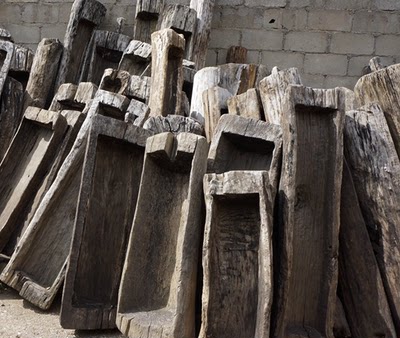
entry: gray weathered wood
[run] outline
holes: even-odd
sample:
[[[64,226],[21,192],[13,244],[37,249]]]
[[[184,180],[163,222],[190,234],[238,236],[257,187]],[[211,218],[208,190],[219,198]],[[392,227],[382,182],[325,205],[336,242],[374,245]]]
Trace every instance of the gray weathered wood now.
[[[0,40],[8,41],[13,42],[14,42],[10,32],[9,31],[5,29],[0,27]]]
[[[378,104],[371,104],[357,110],[347,112],[346,117],[345,131],[346,157],[351,171],[361,208],[373,246],[388,300],[396,331],[400,333],[400,248],[398,244],[400,240],[400,212],[399,208],[400,202],[400,163],[384,114]]]
[[[34,54],[32,50],[28,48],[14,44],[14,51],[10,66],[9,72],[9,76],[11,76],[22,84],[25,90],[29,78],[34,56]]]
[[[344,162],[341,198],[341,217],[339,255],[339,281],[338,288],[352,333],[352,337],[356,338],[375,337],[396,337],[395,331],[381,276],[360,207],[351,174],[346,162]]]
[[[215,0],[190,0],[190,7],[196,11],[197,15],[197,23],[196,34],[194,38],[193,59],[196,65],[196,69],[198,70],[202,69],[205,65],[206,59],[210,37],[212,19],[214,10]]]
[[[159,16],[162,12],[164,7],[164,0],[138,0],[136,4],[136,11],[134,33],[134,39],[142,42],[151,43],[151,35],[155,32],[157,28],[157,24]]]
[[[233,96],[227,89],[216,86],[203,91],[203,107],[205,123],[205,132],[208,143],[212,141],[215,129],[221,116],[228,112],[227,100]]]
[[[90,128],[85,155],[85,159],[80,187],[70,258],[66,275],[60,319],[61,324],[64,328],[83,329],[103,329],[114,328],[117,310],[117,299],[120,280],[129,235],[132,224],[139,189],[144,157],[144,151],[147,138],[153,134],[143,129],[109,117],[97,115],[93,120]]]
[[[384,112],[397,152],[398,156],[400,156],[400,79],[400,64],[396,64],[380,70],[368,74],[360,78],[355,87],[355,91],[358,107],[369,104],[369,103],[378,102]]]
[[[58,113],[30,107],[26,112],[19,128],[9,148],[0,165],[0,250],[2,253],[10,256],[14,248],[15,237],[20,235],[22,230],[24,217],[28,212],[38,188],[42,183],[56,155],[66,129],[67,125],[65,118]]]
[[[0,277],[2,281],[19,291],[21,296],[35,305],[43,309],[48,309],[52,303],[60,287],[63,283],[70,250],[84,157],[88,134],[93,117],[99,114],[108,116],[110,109],[114,114],[118,111],[122,120],[129,102],[125,97],[99,90],[93,102],[85,108],[83,113],[86,117],[71,150],[62,165],[53,183],[42,200],[9,263]]]
[[[269,181],[271,185],[272,197],[274,200],[278,187],[281,168],[282,146],[282,131],[280,126],[232,115],[223,115],[220,119],[216,129],[210,146],[210,150],[208,156],[208,172],[219,174],[234,170],[259,170],[268,171],[269,175]]]
[[[345,94],[341,88],[325,90],[291,85],[283,98],[283,113],[281,117],[283,128],[283,164],[279,198],[279,218],[278,235],[280,252],[276,253],[281,258],[276,273],[276,286],[273,328],[273,337],[285,338],[304,337],[333,337],[333,323],[335,310],[338,267],[340,205],[341,185],[343,162],[343,132],[345,101]]]
[[[183,85],[183,92],[185,92],[190,102],[192,95],[193,87],[194,77],[197,71],[195,69],[195,64],[192,62],[184,59],[183,62],[183,76],[184,80]]]
[[[226,59],[226,63],[239,63],[243,64],[247,63],[247,52],[248,52],[246,48],[241,46],[232,46],[228,49]]]
[[[131,338],[142,337],[178,338],[195,337],[195,304],[198,254],[200,245],[202,217],[202,181],[205,171],[208,146],[205,138],[190,133],[181,133],[175,137],[170,133],[163,133],[148,139],[140,191],[121,282],[118,304],[117,325],[121,332]]]
[[[13,57],[14,51],[14,44],[8,41],[4,41],[0,40],[0,96],[1,96],[6,79],[11,65],[11,61]]]
[[[29,78],[24,95],[24,111],[28,106],[32,106],[40,108],[45,108],[49,106],[54,93],[54,87],[60,60],[63,49],[63,47],[59,40],[55,39],[43,39],[38,45],[33,62]]]
[[[271,309],[273,293],[273,268],[272,237],[273,227],[272,220],[274,201],[269,190],[268,173],[261,171],[234,171],[218,175],[214,174],[206,175],[204,179],[204,187],[206,206],[206,218],[203,251],[203,267],[202,324],[199,338],[214,337],[226,337],[269,338]]]
[[[262,106],[259,94],[257,89],[253,88],[242,94],[234,96],[228,99],[227,103],[229,114],[237,115],[248,118],[252,118],[258,120],[264,120],[264,115]]]
[[[72,6],[71,12],[64,40],[64,51],[60,63],[59,73],[57,77],[55,89],[58,90],[59,86],[65,83],[69,83],[78,84],[80,75],[82,69],[85,56],[92,34],[95,29],[102,21],[106,13],[106,7],[98,1],[94,0],[75,0]]]
[[[151,84],[149,104],[151,116],[166,116],[170,114],[180,115],[183,80],[183,71],[182,67],[185,42],[183,36],[170,29],[163,29],[152,34],[152,65]]]
[[[380,70],[385,68],[382,63],[382,62],[381,58],[377,56],[378,57],[373,57],[369,62],[369,68],[370,68],[372,72]]]
[[[70,110],[74,110],[83,111],[89,102],[95,97],[98,87],[92,83],[88,82],[81,82],[78,86],[71,84],[65,84],[61,85],[53,99],[53,100],[49,108],[54,111]]]
[[[184,58],[188,60],[192,61],[194,57],[193,53],[194,43],[194,38],[196,31],[197,18],[197,14],[195,10],[186,5],[174,4],[167,4],[162,13],[161,20],[160,29],[167,29],[169,28],[174,30],[178,33],[183,35],[185,39],[185,49]]]
[[[268,71],[266,67],[261,65],[247,64],[228,64],[220,66],[205,68],[197,72],[194,78],[192,99],[191,104],[191,116],[203,124],[205,123],[204,119],[203,102],[203,92],[208,89],[217,86],[227,89],[232,95],[238,95],[244,93],[249,89],[257,86],[261,79],[268,75]]]
[[[23,112],[22,105],[24,92],[23,91],[23,87],[21,83],[11,77],[7,77],[3,88],[3,92],[0,98],[0,163],[3,158],[19,126],[23,116]]]
[[[144,103],[134,99],[132,99],[127,109],[127,113],[125,116],[125,120],[126,122],[130,122],[139,127],[143,127],[144,124],[148,118],[150,113],[150,108],[145,104]]]
[[[165,117],[161,116],[149,117],[144,124],[144,128],[152,131],[156,134],[167,132],[178,134],[183,132],[188,133],[193,133],[199,135],[204,135],[204,130],[202,125],[195,120],[188,117],[177,115],[169,115]]]
[[[260,81],[259,87],[260,95],[265,115],[266,121],[277,124],[281,124],[281,117],[283,110],[283,103],[285,99],[285,94],[290,84],[298,85],[302,84],[299,72],[297,68],[291,68],[280,71],[275,67],[272,71],[271,75]]]
[[[132,40],[126,48],[123,54],[120,62],[118,68],[119,71],[127,71],[131,75],[141,76],[151,62],[151,44],[135,40]]]
[[[108,31],[100,30],[95,30],[92,35],[85,58],[83,62],[82,70],[80,76],[80,82],[85,81],[91,82],[97,85],[99,85],[105,69],[112,68],[117,68],[121,60],[123,53],[128,46],[131,39],[129,36]]]

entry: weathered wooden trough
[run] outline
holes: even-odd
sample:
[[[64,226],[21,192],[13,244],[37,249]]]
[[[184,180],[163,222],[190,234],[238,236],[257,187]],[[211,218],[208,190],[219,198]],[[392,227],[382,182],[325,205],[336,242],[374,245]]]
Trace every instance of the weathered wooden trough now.
[[[20,296],[43,310],[49,309],[58,293],[62,293],[60,324],[65,328],[88,330],[117,328],[128,337],[191,338],[391,338],[400,337],[400,99],[400,64],[384,68],[376,57],[369,64],[370,73],[359,79],[354,91],[345,88],[319,89],[306,87],[298,70],[246,63],[247,49],[235,45],[228,51],[228,64],[204,68],[215,0],[192,0],[190,6],[155,0],[137,2],[134,36],[99,29],[106,8],[97,0],[75,0],[64,41],[43,39],[35,53],[14,43],[6,30],[0,28],[0,280],[19,292]]]

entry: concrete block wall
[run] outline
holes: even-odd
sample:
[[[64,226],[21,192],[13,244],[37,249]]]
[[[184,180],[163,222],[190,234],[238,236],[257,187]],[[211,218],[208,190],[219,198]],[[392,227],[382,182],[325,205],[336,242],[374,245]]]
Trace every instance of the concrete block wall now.
[[[326,88],[337,86],[352,88],[372,56],[381,56],[385,65],[400,62],[400,1],[396,0],[216,0],[216,4],[212,27],[210,47],[206,65],[225,64],[227,49],[233,45],[241,45],[248,49],[248,62],[264,63],[269,67],[277,66],[282,68],[294,66],[300,69],[305,85]],[[69,16],[72,0],[0,0],[0,24],[11,32],[17,42],[35,49],[38,42],[45,37],[63,39]],[[102,28],[114,30],[117,26],[116,17],[126,17],[126,23],[123,32],[129,35],[133,32],[136,0],[100,0],[109,9]],[[191,0],[166,0],[167,3],[179,3],[188,5]]]

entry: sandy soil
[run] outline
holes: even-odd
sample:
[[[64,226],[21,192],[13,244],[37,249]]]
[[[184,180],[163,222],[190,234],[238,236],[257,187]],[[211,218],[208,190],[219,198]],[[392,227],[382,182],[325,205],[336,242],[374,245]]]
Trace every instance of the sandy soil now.
[[[78,338],[125,338],[120,334],[118,330],[104,331],[84,331],[66,330],[62,328],[59,323],[60,302],[60,298],[56,299],[52,307],[49,311],[42,311],[36,308],[28,302],[20,298],[17,292],[0,284],[0,338]]]

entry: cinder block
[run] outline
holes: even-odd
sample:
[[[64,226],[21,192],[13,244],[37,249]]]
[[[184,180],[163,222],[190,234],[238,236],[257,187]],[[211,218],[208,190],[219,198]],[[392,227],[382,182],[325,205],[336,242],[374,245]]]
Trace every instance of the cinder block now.
[[[340,55],[318,54],[307,54],[305,57],[304,66],[304,70],[306,73],[313,74],[336,75],[347,75],[347,66],[348,60],[346,55]]]
[[[247,56],[247,63],[254,64],[259,64],[261,63],[260,58],[260,51],[248,51]]]
[[[215,5],[220,6],[226,6],[224,5],[231,6],[242,5],[244,4],[244,0],[216,0]]]
[[[239,45],[240,36],[240,32],[239,30],[229,29],[215,29],[211,31],[210,38],[210,43],[209,48],[228,48],[235,45]]]
[[[304,58],[304,54],[293,52],[275,51],[277,52],[271,51],[262,51],[262,64],[267,65],[268,69],[272,69],[275,65],[279,68],[284,69],[294,67],[298,68],[301,71],[303,68]]]
[[[69,21],[71,8],[72,6],[72,2],[66,2],[59,5],[59,23],[68,23]]]
[[[263,18],[263,22],[262,27],[268,30],[275,29],[282,29],[283,21],[283,13],[287,10],[283,9],[278,9],[274,8],[276,9],[268,9],[264,11]],[[260,10],[258,9],[254,9],[255,11],[260,12]]]
[[[287,3],[287,0],[267,0],[269,1],[261,0],[245,0],[245,6],[254,7],[285,7]]]
[[[285,9],[283,12],[283,20],[282,24],[285,29],[290,30],[303,30],[306,28],[307,24],[307,17],[308,15],[306,10],[304,9]]]
[[[212,66],[216,65],[216,59],[217,55],[216,51],[212,49],[208,49],[206,57],[206,67]]]
[[[394,35],[381,35],[376,38],[376,55],[392,56],[396,56],[400,54],[400,36]]]
[[[330,51],[332,53],[344,54],[365,55],[369,55],[373,53],[374,49],[374,35],[362,34],[340,33],[333,33],[331,42]]]
[[[242,46],[250,50],[281,50],[283,43],[283,32],[277,31],[255,30],[246,30],[248,29],[242,31]]]
[[[350,12],[341,10],[310,10],[308,17],[308,25],[309,29],[314,30],[322,30],[345,31],[350,31],[352,24],[352,15]]]
[[[377,9],[384,10],[399,10],[400,8],[400,2],[396,0],[374,0],[375,5]]]
[[[359,33],[371,32],[376,33],[384,33],[388,34],[400,32],[400,19],[397,13],[396,14],[389,12],[365,11],[360,11],[355,13],[353,23],[352,31]]]
[[[359,78],[360,77],[352,77],[346,76],[342,77],[338,76],[331,76],[326,78],[325,83],[325,88],[344,87],[354,90],[354,87],[357,82]]]
[[[41,39],[46,38],[56,38],[63,42],[66,31],[67,24],[58,24],[56,25],[43,25],[41,29]]]
[[[258,9],[252,8],[241,7],[237,8],[233,7],[227,7],[222,10],[221,19],[220,17],[219,27],[224,28],[243,28],[252,29],[262,28],[263,24],[263,12]]]
[[[321,32],[289,32],[286,36],[284,49],[287,50],[309,52],[324,52],[327,50],[328,42],[328,34]]]
[[[22,7],[22,21],[27,23],[44,24],[50,23],[54,23],[58,22],[59,18],[59,7],[54,5],[34,4],[27,4]]]
[[[12,35],[14,39],[17,43],[24,43],[35,44],[39,43],[40,39],[40,27],[33,25],[9,24],[8,28]]]
[[[311,2],[311,0],[290,0],[290,2],[289,6],[295,8],[299,8],[306,7],[310,6]]]
[[[305,73],[303,74],[301,74],[301,78],[304,85],[309,87],[318,88],[324,88],[325,81],[325,77],[327,76],[321,75],[309,74]]]
[[[361,76],[364,67],[368,66],[370,59],[374,56],[354,56],[356,57],[352,57],[349,61],[348,70],[348,75],[351,76]],[[395,62],[394,57],[380,57],[381,61],[384,66],[388,66],[394,64]]]
[[[5,3],[1,4],[0,15],[0,23],[4,25],[4,24],[9,23],[20,23],[21,21],[21,17],[22,13],[21,6],[20,6],[16,4],[3,4]]]
[[[323,7],[327,9],[332,9],[351,10],[364,9],[368,9],[372,8],[372,2],[374,1],[368,0],[334,0],[330,1],[320,1],[323,2]]]

